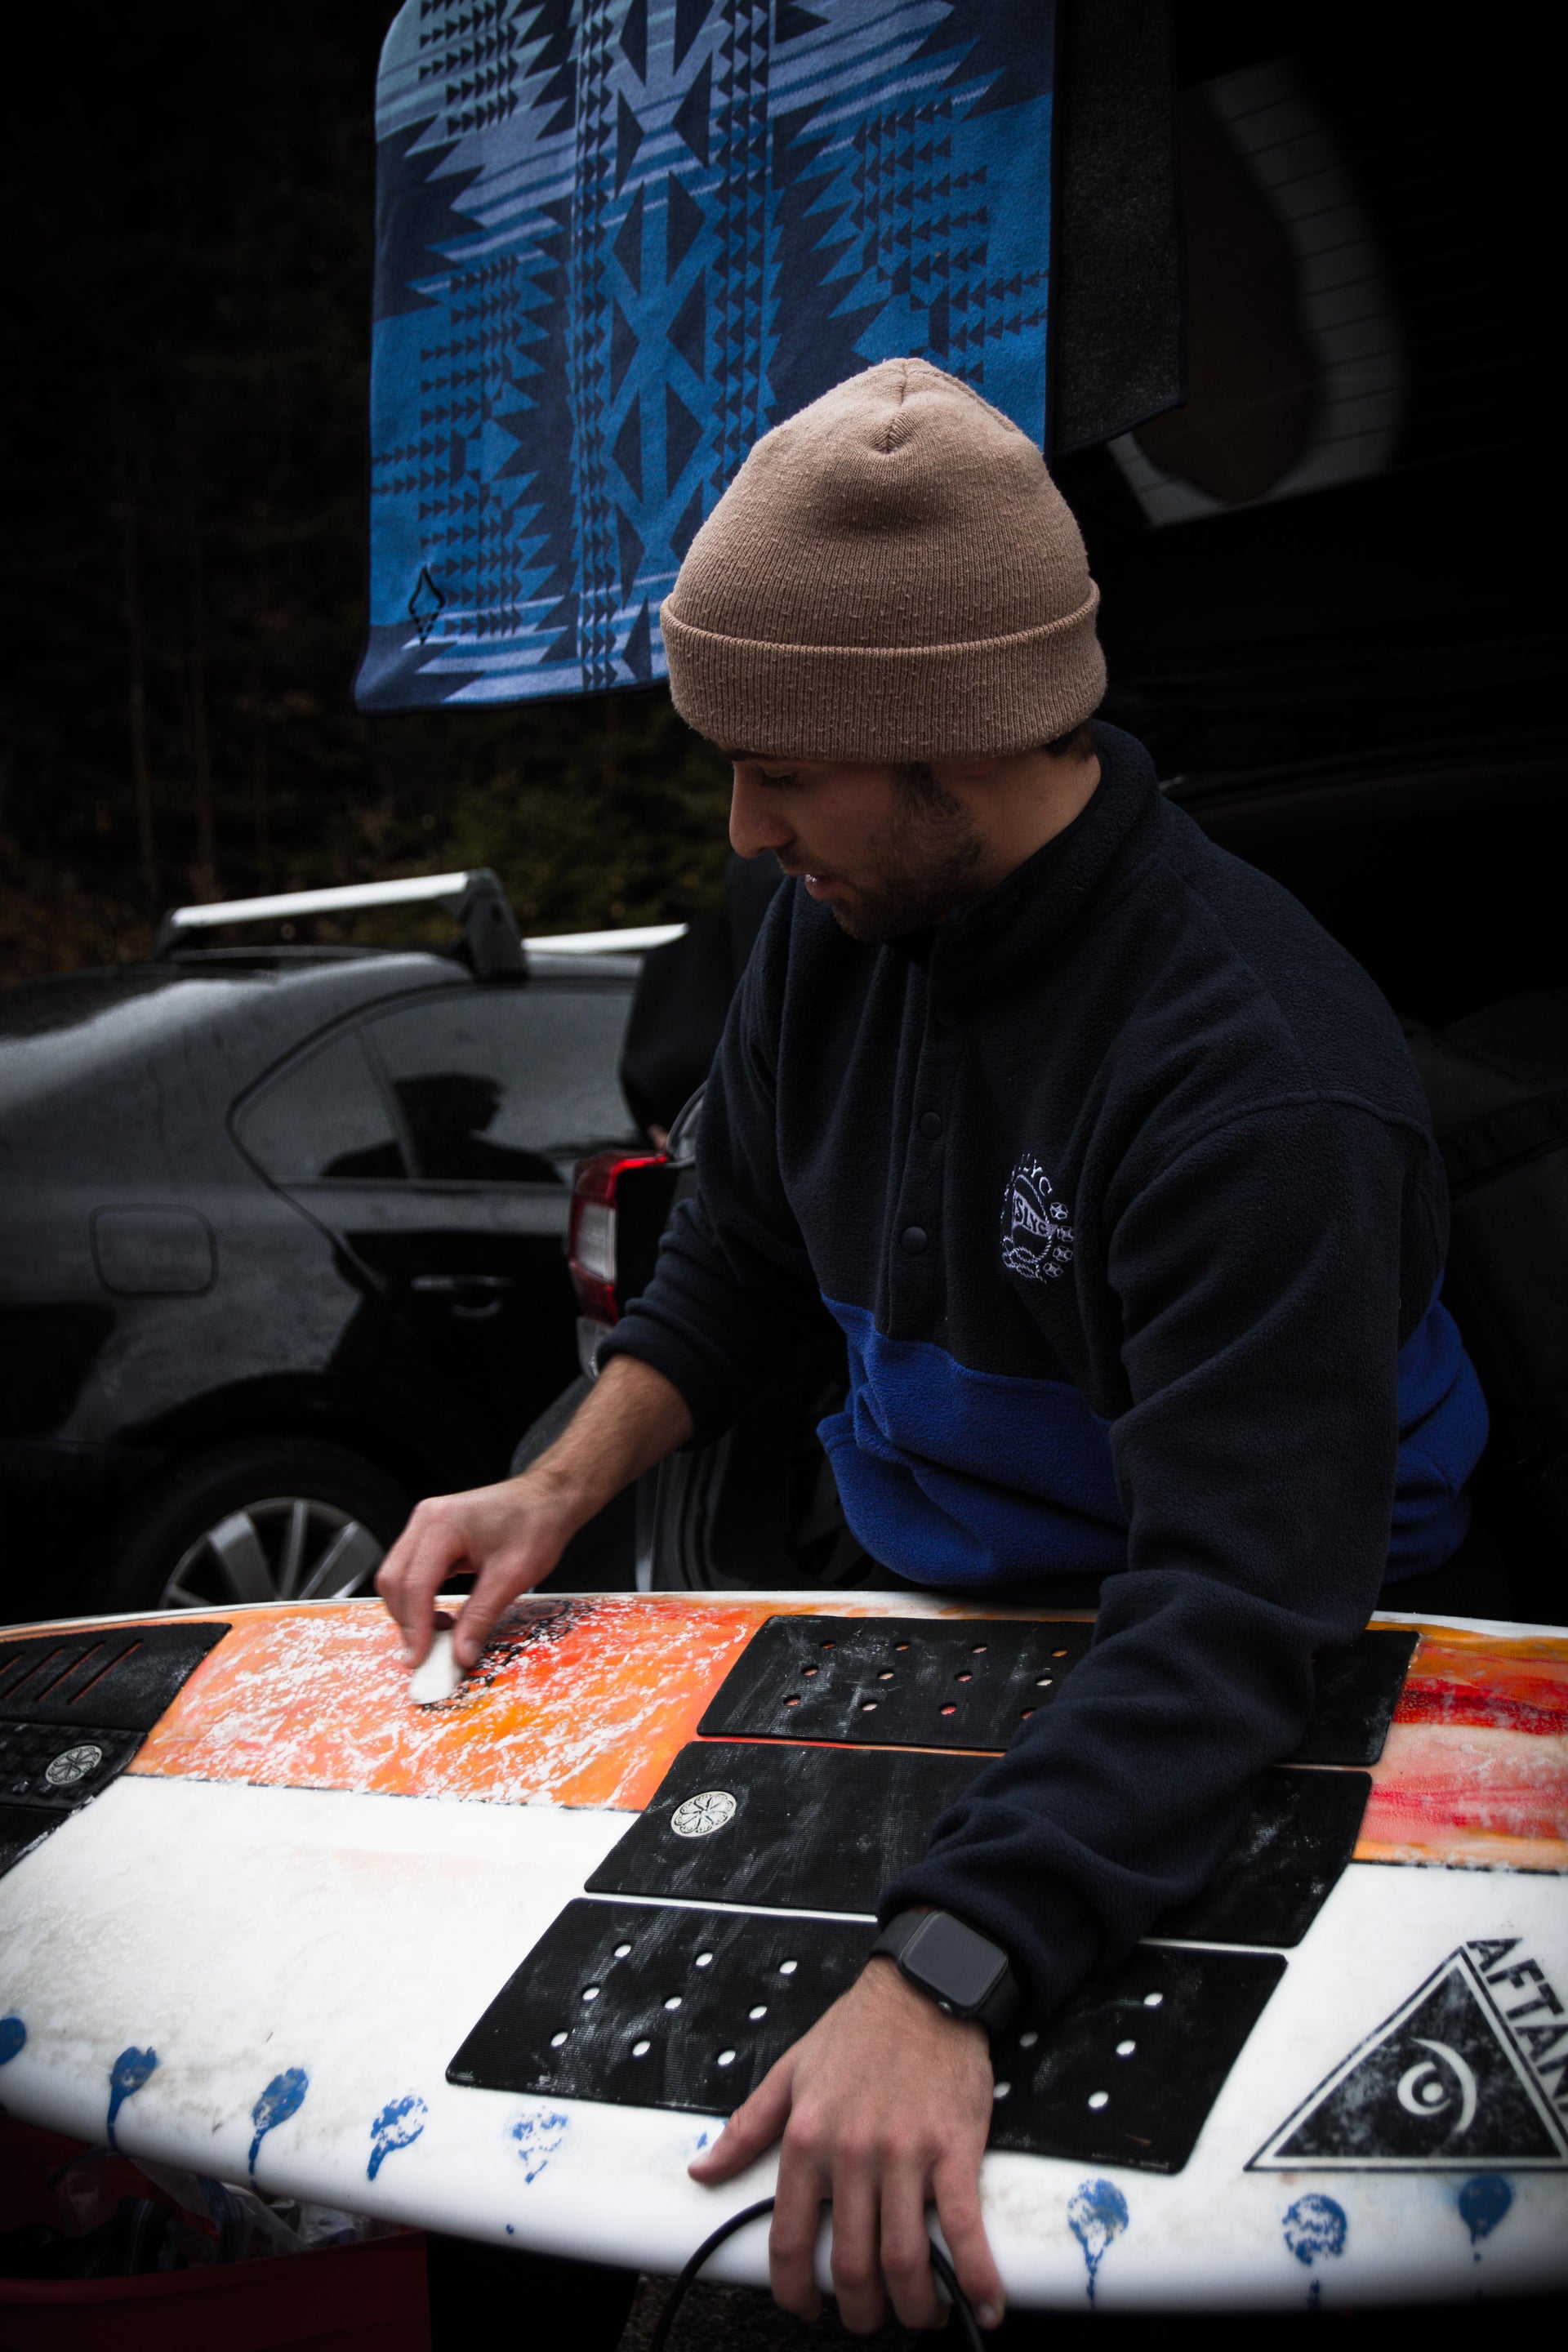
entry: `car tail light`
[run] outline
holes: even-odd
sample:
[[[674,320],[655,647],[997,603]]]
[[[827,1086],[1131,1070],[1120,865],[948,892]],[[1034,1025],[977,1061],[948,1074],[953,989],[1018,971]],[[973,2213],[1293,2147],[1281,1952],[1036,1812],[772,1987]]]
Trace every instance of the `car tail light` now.
[[[619,1278],[617,1192],[628,1172],[668,1166],[664,1154],[628,1156],[610,1150],[578,1162],[574,1171],[567,1246],[568,1266],[582,1317],[607,1328],[618,1320],[626,1303]]]

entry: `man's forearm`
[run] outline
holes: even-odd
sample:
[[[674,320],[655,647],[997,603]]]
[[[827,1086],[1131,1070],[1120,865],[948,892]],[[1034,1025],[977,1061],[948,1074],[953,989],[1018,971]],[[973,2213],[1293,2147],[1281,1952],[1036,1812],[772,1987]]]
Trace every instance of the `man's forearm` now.
[[[637,1358],[621,1356],[612,1359],[559,1439],[521,1475],[584,1524],[637,1476],[687,1443],[693,1433],[692,1417],[680,1392],[663,1374]]]

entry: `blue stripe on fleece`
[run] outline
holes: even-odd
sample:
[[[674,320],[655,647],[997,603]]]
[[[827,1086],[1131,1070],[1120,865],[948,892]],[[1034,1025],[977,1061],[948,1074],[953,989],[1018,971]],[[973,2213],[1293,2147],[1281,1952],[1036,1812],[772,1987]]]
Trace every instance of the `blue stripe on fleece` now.
[[[1070,1572],[1107,1573],[1126,1565],[1126,1523],[1112,1474],[1109,1427],[1072,1384],[974,1370],[930,1341],[888,1339],[866,1309],[827,1299],[847,1339],[850,1385],[845,1410],[820,1423],[847,1523],[871,1557],[912,1581],[957,1589]],[[1452,1318],[1437,1297],[1399,1359],[1400,1444],[1388,1574],[1391,1582],[1436,1566],[1456,1549],[1468,1525],[1470,1507],[1465,1485],[1486,1441],[1487,1415],[1481,1391]]]
[[[1104,1573],[1125,1564],[1127,1522],[1115,1492],[1107,1425],[1071,1383],[975,1371],[931,1341],[889,1339],[865,1309],[827,1299],[848,1343],[850,1391],[846,1409],[820,1423],[847,1523],[871,1557],[913,1581],[952,1587],[988,1584],[1073,1570]]]
[[[1473,1507],[1467,1484],[1479,1461],[1489,1434],[1489,1414],[1480,1385],[1452,1316],[1440,1301],[1441,1280],[1427,1314],[1399,1355],[1400,1440],[1394,1504],[1385,1583],[1392,1585],[1438,1566],[1452,1555],[1468,1529]]]

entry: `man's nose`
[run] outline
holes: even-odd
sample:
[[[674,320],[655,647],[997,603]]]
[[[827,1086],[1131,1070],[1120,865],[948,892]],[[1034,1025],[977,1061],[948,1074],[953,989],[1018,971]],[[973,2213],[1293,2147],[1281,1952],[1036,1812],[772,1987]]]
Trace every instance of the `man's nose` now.
[[[781,853],[795,841],[794,831],[774,802],[737,770],[733,779],[729,834],[732,848],[742,856],[750,857],[770,849]]]

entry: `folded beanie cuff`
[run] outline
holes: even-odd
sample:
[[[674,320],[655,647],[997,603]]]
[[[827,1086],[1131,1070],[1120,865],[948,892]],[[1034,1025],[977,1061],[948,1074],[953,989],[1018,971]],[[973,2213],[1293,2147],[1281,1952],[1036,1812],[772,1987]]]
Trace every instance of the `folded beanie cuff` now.
[[[1002,756],[1036,749],[1069,732],[1090,716],[1105,695],[1105,665],[1094,627],[1100,590],[1091,583],[1085,601],[1073,612],[1024,630],[989,638],[889,647],[790,645],[712,633],[680,619],[668,599],[659,613],[673,701],[689,724],[721,747],[782,757],[889,761]]]

